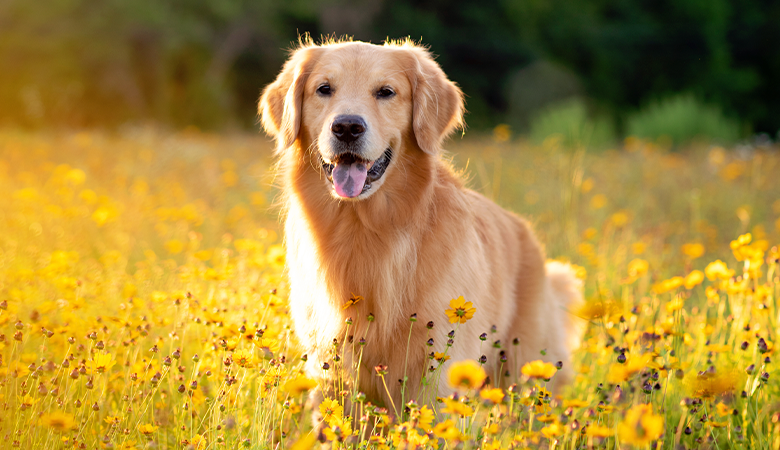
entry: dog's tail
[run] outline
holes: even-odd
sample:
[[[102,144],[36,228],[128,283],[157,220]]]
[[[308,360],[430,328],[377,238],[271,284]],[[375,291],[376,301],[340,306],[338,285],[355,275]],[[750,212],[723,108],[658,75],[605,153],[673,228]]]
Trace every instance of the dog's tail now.
[[[579,346],[583,323],[575,314],[576,309],[582,302],[582,282],[576,275],[571,265],[557,261],[547,261],[546,266],[548,300],[554,315],[554,326],[550,331],[554,333],[561,333],[565,336],[548,336],[548,342],[557,344],[554,351],[564,363],[564,367],[556,384],[561,385],[567,385],[574,373],[571,361],[571,352]]]

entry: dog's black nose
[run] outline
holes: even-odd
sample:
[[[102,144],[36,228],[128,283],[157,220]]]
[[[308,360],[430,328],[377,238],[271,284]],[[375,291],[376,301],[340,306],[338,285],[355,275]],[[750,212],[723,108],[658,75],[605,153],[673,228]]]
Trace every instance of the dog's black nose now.
[[[357,115],[339,115],[334,120],[331,126],[331,129],[334,135],[341,141],[347,143],[353,142],[365,133],[367,126],[363,118]]]

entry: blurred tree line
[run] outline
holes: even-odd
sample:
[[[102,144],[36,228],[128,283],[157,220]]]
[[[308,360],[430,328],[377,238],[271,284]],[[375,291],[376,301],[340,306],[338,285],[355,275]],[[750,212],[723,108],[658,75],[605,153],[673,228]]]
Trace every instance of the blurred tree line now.
[[[489,0],[185,0],[1,0],[0,13],[0,123],[33,126],[58,124],[77,126],[111,126],[127,122],[151,120],[176,126],[193,125],[206,128],[254,127],[255,104],[262,87],[274,78],[298,35],[307,31],[313,36],[346,34],[375,42],[408,36],[430,46],[446,72],[467,94],[469,126],[479,128],[506,121],[522,128],[545,105],[572,97],[585,98],[589,108],[618,118],[652,101],[683,91],[719,108],[757,131],[777,133],[780,121],[780,2],[769,0]]]

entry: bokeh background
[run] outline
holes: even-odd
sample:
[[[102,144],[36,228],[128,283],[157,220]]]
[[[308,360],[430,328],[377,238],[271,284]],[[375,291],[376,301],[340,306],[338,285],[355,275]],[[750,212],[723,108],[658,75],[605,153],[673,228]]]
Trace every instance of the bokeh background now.
[[[314,0],[0,0],[0,317],[0,449],[310,449],[318,438],[338,448],[548,448],[780,449],[780,367],[777,362],[780,305],[780,2],[767,0],[448,0]],[[335,343],[331,371],[347,389],[322,403],[332,416],[313,433],[305,397],[319,382],[302,372],[306,360],[292,330],[272,141],[258,130],[255,104],[262,88],[276,76],[290,49],[304,34],[375,41],[408,36],[429,46],[447,73],[467,93],[469,128],[447,143],[445,156],[469,187],[529,220],[549,258],[571,263],[583,282],[585,302],[568,310],[582,327],[582,343],[572,357],[573,383],[558,396],[547,391],[552,364],[503,372],[512,389],[471,389],[437,404],[435,383],[452,380],[447,342],[426,343],[430,378],[410,382],[428,386],[404,414],[362,403],[343,352],[385,352],[368,344]],[[419,323],[452,330],[443,298],[440,311],[420,311]],[[491,364],[525,343],[479,344]],[[356,315],[374,300],[367,296],[361,306],[346,298],[343,310]],[[482,339],[457,331],[456,342]],[[393,342],[409,340],[404,329]]]
[[[663,134],[675,141],[703,135],[728,143],[758,135],[777,140],[780,122],[780,3],[769,0],[678,0],[674,1],[566,0],[392,0],[292,0],[283,2],[274,0],[43,0],[4,0],[0,8],[0,123],[21,126],[113,127],[127,123],[152,122],[179,128],[192,125],[206,130],[256,129],[255,102],[263,86],[272,80],[300,34],[346,36],[373,42],[408,36],[430,46],[446,72],[461,85],[468,97],[468,125],[475,132],[506,122],[519,132],[543,136],[565,124],[586,125],[595,130],[589,138],[593,145],[631,135],[654,138]]]

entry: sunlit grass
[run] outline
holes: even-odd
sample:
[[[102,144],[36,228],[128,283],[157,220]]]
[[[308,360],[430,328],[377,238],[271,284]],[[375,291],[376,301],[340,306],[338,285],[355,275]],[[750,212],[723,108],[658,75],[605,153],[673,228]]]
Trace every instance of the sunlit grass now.
[[[0,132],[0,260],[0,448],[34,448],[310,448],[320,439],[340,448],[643,448],[776,448],[780,443],[780,413],[774,357],[778,326],[780,215],[780,158],[776,149],[693,147],[674,154],[655,143],[630,138],[617,150],[595,153],[565,148],[553,137],[539,147],[507,139],[469,138],[451,142],[452,159],[469,174],[470,186],[532,220],[550,258],[571,260],[584,280],[587,302],[576,311],[585,330],[573,363],[577,375],[572,386],[557,396],[547,390],[558,369],[553,364],[531,363],[512,374],[508,390],[481,384],[502,374],[485,374],[480,362],[449,361],[445,344],[409,350],[430,353],[433,383],[451,383],[453,396],[444,400],[406,399],[406,405],[374,405],[352,386],[318,407],[326,422],[313,431],[305,396],[319,382],[302,373],[303,359],[290,329],[284,263],[269,141],[259,136],[215,136],[192,131],[165,133],[130,128],[119,135],[94,132],[37,134],[8,130]],[[467,299],[454,299],[435,326],[456,327],[481,311]],[[483,339],[486,358],[496,359],[519,343],[492,344],[490,329],[482,337],[453,334],[453,339]],[[356,338],[350,348],[334,348],[334,357],[346,351],[377,352]],[[335,357],[329,370],[342,371],[345,359]]]

